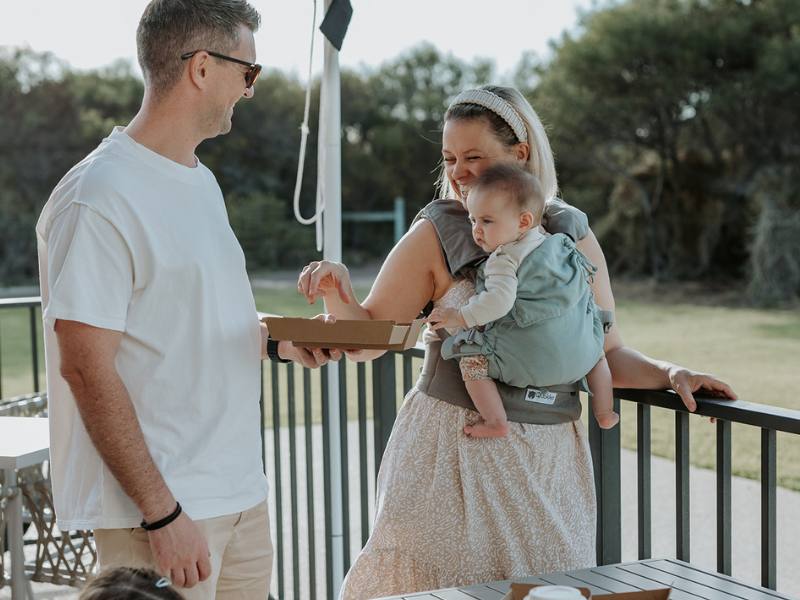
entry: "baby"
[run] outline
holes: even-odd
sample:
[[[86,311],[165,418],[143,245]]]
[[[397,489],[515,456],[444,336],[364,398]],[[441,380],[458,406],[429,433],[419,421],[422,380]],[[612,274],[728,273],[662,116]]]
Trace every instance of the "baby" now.
[[[427,320],[431,329],[480,328],[507,315],[516,305],[518,289],[517,273],[523,261],[550,260],[554,256],[563,261],[563,254],[543,251],[538,258],[536,250],[551,237],[540,225],[545,204],[539,181],[531,174],[516,166],[501,164],[487,169],[478,179],[467,196],[466,203],[475,243],[491,255],[482,266],[486,289],[475,295],[461,309],[434,308]],[[460,357],[460,369],[469,395],[482,418],[482,422],[463,428],[467,435],[477,437],[501,437],[507,434],[509,426],[497,385],[488,375],[488,361],[486,355]],[[601,428],[608,429],[617,424],[619,417],[613,410],[613,395],[610,371],[602,350],[602,341],[597,339],[569,339],[574,336],[559,336],[559,339],[539,340],[549,347],[594,344],[598,347],[589,365],[601,356],[588,373],[579,374],[571,381],[562,381],[557,384],[569,384],[585,376],[592,396],[592,409]],[[543,300],[527,298],[526,310],[550,311],[553,307]],[[557,356],[577,356],[580,352],[570,352],[568,347],[566,352],[553,353],[547,360],[559,360]],[[543,285],[564,286],[563,280],[553,277]],[[580,284],[588,286],[585,273],[580,273]],[[554,269],[539,269],[536,273],[556,273]],[[578,252],[570,242],[566,242],[574,253]],[[597,319],[597,311],[592,302],[593,313]],[[519,348],[521,354],[531,349]]]

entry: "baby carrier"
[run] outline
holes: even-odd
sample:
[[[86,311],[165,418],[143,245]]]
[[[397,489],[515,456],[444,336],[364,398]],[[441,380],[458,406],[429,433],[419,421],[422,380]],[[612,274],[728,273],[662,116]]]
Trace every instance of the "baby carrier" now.
[[[517,296],[513,307],[508,314],[486,325],[482,331],[477,328],[466,329],[443,341],[441,352],[445,359],[482,355],[487,358],[489,377],[516,387],[546,387],[580,382],[602,356],[604,339],[603,325],[588,282],[596,269],[576,247],[574,242],[565,234],[553,234],[524,258],[518,270]],[[480,265],[476,281],[476,293],[485,290],[484,269]]]
[[[515,387],[498,380],[497,385],[509,420],[520,423],[551,424],[570,422],[580,418],[581,408],[578,392],[582,389],[579,383],[542,387],[531,386]],[[433,225],[440,243],[449,272],[455,277],[462,277],[488,255],[472,241],[470,222],[462,203],[456,200],[443,199],[433,201],[421,210],[414,220],[424,218]],[[419,390],[436,398],[457,406],[475,410],[461,377],[457,360],[443,359],[440,350],[442,341],[430,342],[429,350],[425,355],[424,362],[417,386]],[[582,239],[588,233],[588,221],[582,212],[556,199],[547,202],[543,223],[548,231],[567,233],[571,239]],[[613,312],[598,310],[606,332],[613,322]],[[446,332],[439,330],[440,337],[446,338]],[[432,307],[432,302],[423,313],[428,313]]]

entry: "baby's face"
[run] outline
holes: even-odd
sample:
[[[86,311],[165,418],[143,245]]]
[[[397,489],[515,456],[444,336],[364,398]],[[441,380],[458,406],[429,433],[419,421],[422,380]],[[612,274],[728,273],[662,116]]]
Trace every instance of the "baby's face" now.
[[[515,241],[528,229],[521,218],[521,210],[507,193],[501,192],[484,192],[479,188],[469,192],[466,203],[472,225],[472,235],[477,245],[487,252],[493,252],[498,246]]]

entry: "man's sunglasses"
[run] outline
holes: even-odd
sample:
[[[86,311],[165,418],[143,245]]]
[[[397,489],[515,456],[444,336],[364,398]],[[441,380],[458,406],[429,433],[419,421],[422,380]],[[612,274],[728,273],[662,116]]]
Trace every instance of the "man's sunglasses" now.
[[[211,51],[199,49],[194,51],[186,52],[179,57],[183,60],[186,60],[192,57],[199,52],[205,52],[213,57],[242,65],[248,67],[248,69],[244,74],[246,88],[251,88],[257,79],[262,69],[260,64],[251,63],[232,57]]]

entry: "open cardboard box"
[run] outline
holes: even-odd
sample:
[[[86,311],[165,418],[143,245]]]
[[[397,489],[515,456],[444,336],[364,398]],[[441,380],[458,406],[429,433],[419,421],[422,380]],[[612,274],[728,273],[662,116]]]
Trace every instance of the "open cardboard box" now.
[[[578,588],[584,597],[588,599],[602,600],[668,600],[670,595],[670,588],[630,592],[616,593],[592,596],[590,590],[586,588]],[[536,584],[512,583],[511,588],[504,598],[504,600],[523,600],[530,590],[540,585]]]
[[[355,349],[377,349],[401,351],[413,347],[416,343],[424,321],[420,318],[409,323],[397,323],[387,320],[381,321],[359,320],[338,320],[334,323],[325,323],[318,319],[283,317],[265,317],[261,319],[266,323],[271,337],[277,340],[289,340],[296,346],[326,348]]]

